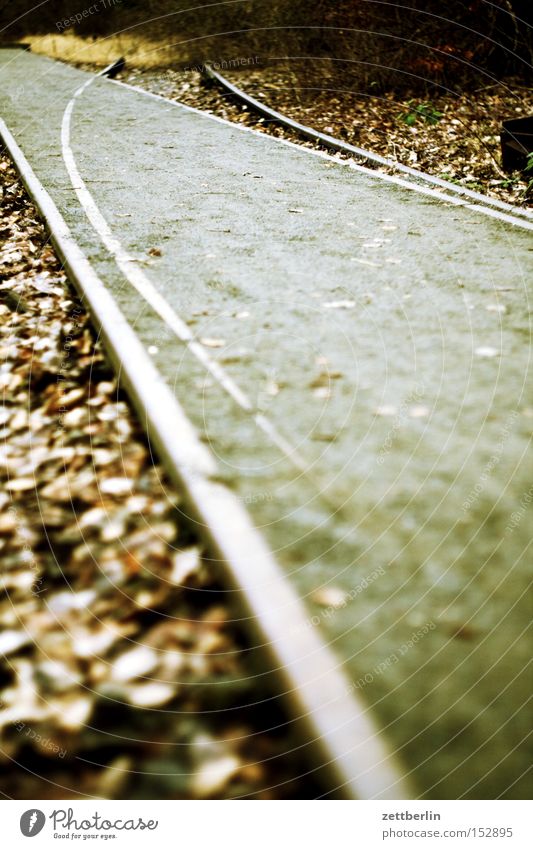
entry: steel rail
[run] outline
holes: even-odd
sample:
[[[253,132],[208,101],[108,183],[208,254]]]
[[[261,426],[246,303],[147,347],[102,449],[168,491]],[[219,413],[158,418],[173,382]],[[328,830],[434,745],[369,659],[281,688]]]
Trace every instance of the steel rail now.
[[[66,222],[4,122],[0,118],[0,137],[41,217],[66,272],[88,308],[123,387],[128,392],[140,420],[172,480],[183,493],[184,502],[206,544],[213,563],[220,570],[226,584],[236,591],[257,649],[261,652],[268,672],[276,677],[279,695],[300,731],[302,745],[311,756],[311,767],[325,783],[325,793],[352,799],[407,799],[415,797],[408,778],[383,739],[367,707],[359,699],[335,656],[311,622],[307,611],[237,496],[220,482],[216,460],[200,439],[177,399],[164,380],[125,316],[77,243]]]
[[[291,130],[298,135],[319,144],[326,149],[347,154],[368,167],[383,168],[397,172],[418,186],[432,187],[440,198],[445,199],[446,193],[452,198],[459,197],[474,208],[484,207],[502,213],[507,221],[529,229],[533,220],[533,212],[482,194],[394,161],[368,150],[355,146],[302,124],[292,119],[253,97],[232,83],[208,64],[203,67],[204,76],[252,110],[274,122]]]

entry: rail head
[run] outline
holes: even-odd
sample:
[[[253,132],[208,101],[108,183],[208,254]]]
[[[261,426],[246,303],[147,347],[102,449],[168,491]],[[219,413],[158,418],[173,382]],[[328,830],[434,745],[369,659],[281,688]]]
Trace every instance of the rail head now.
[[[38,178],[5,123],[0,118],[0,139],[15,165],[28,192],[41,215],[68,276],[89,309],[111,361],[172,481],[180,488],[197,529],[202,533],[213,562],[236,593],[266,667],[280,684],[280,697],[301,731],[302,748],[313,752],[312,770],[324,778],[326,795],[332,794],[347,799],[415,799],[410,780],[376,726],[368,708],[354,694],[338,660],[315,627],[309,628],[306,610],[237,496],[218,481],[216,461],[201,441],[177,399],[159,373],[124,314],[78,244],[52,198]]]

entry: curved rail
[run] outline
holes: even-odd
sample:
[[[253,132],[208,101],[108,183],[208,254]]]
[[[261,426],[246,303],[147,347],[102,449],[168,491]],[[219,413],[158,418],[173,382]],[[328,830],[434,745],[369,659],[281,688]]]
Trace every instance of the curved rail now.
[[[300,123],[275,110],[243,91],[207,64],[203,68],[206,77],[251,109],[274,122],[291,130],[302,137],[315,142],[327,149],[348,154],[366,167],[383,168],[397,172],[416,185],[433,188],[438,196],[442,198],[445,193],[453,197],[460,197],[476,207],[484,207],[503,214],[508,222],[524,226],[523,222],[533,222],[533,212],[482,194],[394,161],[368,150],[350,144]]]
[[[264,668],[279,679],[279,696],[301,730],[302,746],[312,752],[312,769],[323,775],[326,791],[350,799],[404,799],[414,797],[408,781],[374,723],[367,707],[356,697],[336,657],[315,628],[308,625],[308,613],[237,496],[220,482],[215,458],[201,441],[174,394],[165,382],[115,300],[82,251],[50,195],[42,185],[5,123],[0,119],[0,137],[44,221],[67,274],[88,307],[121,382],[129,394],[142,423],[174,483],[180,488],[198,530],[202,534],[214,564],[222,571],[226,584],[235,589],[257,639],[256,648],[263,653]]]

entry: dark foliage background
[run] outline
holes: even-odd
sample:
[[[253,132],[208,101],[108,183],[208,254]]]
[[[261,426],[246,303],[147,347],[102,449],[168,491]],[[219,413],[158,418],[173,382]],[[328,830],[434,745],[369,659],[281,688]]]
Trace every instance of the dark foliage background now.
[[[446,0],[315,0],[237,0],[199,5],[190,0],[157,0],[147,3],[140,0],[49,0],[37,6],[32,0],[0,0],[0,24],[4,41],[29,35],[58,32],[57,23],[96,5],[99,9],[68,29],[82,36],[99,37],[125,30],[138,34],[139,39],[147,38],[176,44],[178,58],[184,62],[199,61],[222,56],[259,54],[263,59],[285,56],[297,61],[306,61],[306,74],[312,60],[332,59],[341,63],[345,74],[374,85],[405,84],[411,88],[418,81],[448,85],[466,84],[472,79],[513,74],[529,80],[533,63],[533,3],[529,0]]]

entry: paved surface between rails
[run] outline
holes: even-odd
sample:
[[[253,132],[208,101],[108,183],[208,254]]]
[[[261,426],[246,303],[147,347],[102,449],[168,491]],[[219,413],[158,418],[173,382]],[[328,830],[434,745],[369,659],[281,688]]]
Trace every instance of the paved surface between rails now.
[[[344,661],[348,674],[426,798],[527,796],[528,656],[524,635],[532,611],[527,592],[532,497],[529,446],[533,424],[530,353],[531,233],[481,214],[392,184],[334,161],[97,78],[75,101],[67,136],[64,113],[74,93],[89,77],[84,73],[27,53],[0,51],[2,115],[35,170],[219,462],[222,475],[241,496],[309,608],[309,616]],[[201,344],[186,345],[143,299],[122,272],[129,268],[140,270]],[[110,229],[122,271],[96,233],[74,191],[61,149],[61,124],[74,167]],[[204,354],[224,369],[230,384],[211,366],[200,360]]]

